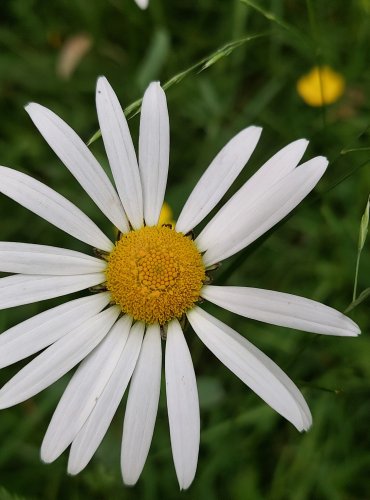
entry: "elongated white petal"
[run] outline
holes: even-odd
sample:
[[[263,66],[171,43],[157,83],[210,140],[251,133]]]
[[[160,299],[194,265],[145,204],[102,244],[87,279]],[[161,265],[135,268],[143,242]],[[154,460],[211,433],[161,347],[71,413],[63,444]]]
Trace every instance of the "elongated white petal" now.
[[[10,365],[39,351],[50,345],[92,317],[97,315],[110,301],[110,292],[105,292],[73,300],[66,303],[43,312],[9,329],[0,335],[0,368]]]
[[[44,138],[60,159],[69,170],[100,209],[114,225],[123,232],[127,232],[129,228],[126,216],[119,198],[108,177],[89,149],[72,128],[54,113],[50,110],[36,103],[31,103],[25,108],[34,123]]]
[[[95,273],[104,271],[106,267],[106,262],[102,260],[79,252],[61,248],[41,245],[11,242],[0,242],[0,272],[48,275],[69,275]]]
[[[106,151],[120,198],[128,218],[132,226],[136,229],[140,228],[143,224],[143,201],[141,184],[138,165],[134,148],[127,122],[117,97],[112,88],[105,77],[100,77],[97,82],[96,95],[96,101],[99,123]]]
[[[290,294],[261,289],[241,287],[213,286],[203,286],[202,291],[202,297],[230,311],[252,319],[272,324],[320,334],[343,336],[357,336],[360,332],[358,326],[348,317],[334,309],[315,301]]]
[[[296,207],[308,194],[315,186],[325,172],[328,163],[325,157],[317,157],[299,166],[268,190],[250,205],[248,199],[244,204],[244,216],[242,216],[231,225],[229,221],[227,228],[218,227],[218,236],[213,239],[212,246],[208,246],[208,241],[200,243],[200,239],[195,240],[201,251],[205,245],[208,249],[202,259],[207,266],[220,261],[234,254],[247,246],[267,231],[282,219]]]
[[[111,330],[101,343],[88,355],[78,368],[67,387],[55,411],[43,441],[41,449],[41,457],[43,461],[49,463],[55,460],[71,443],[87,419],[97,402],[116,366],[127,340],[132,321],[131,317],[125,316],[114,324]]]
[[[0,165],[0,193],[4,194],[23,206],[74,237],[97,248],[109,252],[113,249],[113,244],[91,220],[80,210],[73,204],[65,198],[53,190],[42,183],[25,174]]]
[[[81,471],[89,462],[102,440],[107,430],[123,396],[133,372],[140,352],[144,330],[144,323],[137,322],[132,326],[129,336],[119,360],[104,390],[87,420],[74,440],[71,447],[68,465],[68,472],[74,475]]]
[[[24,275],[20,274],[6,277],[0,279],[0,310],[8,308],[53,298],[79,291],[99,284],[105,281],[106,278],[104,273],[95,273],[91,274],[67,276]]]
[[[139,144],[139,165],[143,191],[144,213],[144,218],[147,225],[152,226],[157,225],[164,198],[167,179],[169,160],[169,146],[170,142],[169,127],[169,121],[166,98],[165,94],[158,82],[153,82],[149,86],[144,95],[141,110]]]
[[[35,358],[21,370],[7,383],[3,387],[0,391],[0,410],[12,406],[28,399],[41,391],[53,383],[66,373],[85,357],[88,353],[94,349],[105,336],[112,326],[118,316],[120,310],[117,306],[113,306],[86,321],[84,324],[79,326],[61,338]]]
[[[277,365],[263,353],[235,331],[200,308],[195,306],[187,315],[190,323],[197,335],[221,362],[226,366],[269,405],[294,425],[300,431],[309,429],[312,421],[310,411],[303,397],[297,387]]]
[[[250,206],[258,200],[268,190],[292,171],[297,165],[301,159],[308,145],[308,141],[301,139],[291,143],[279,151],[262,166],[233,196],[219,211],[212,219],[202,231],[197,240],[198,247],[203,251],[217,244],[219,234],[227,228],[228,229],[238,222],[242,217],[243,221],[248,215],[246,209],[246,205]]]
[[[123,479],[126,484],[133,485],[137,482],[145,463],[149,450],[153,434],[158,407],[160,391],[162,357],[161,352],[161,341],[159,325],[154,324],[147,327],[139,358],[131,381],[124,420],[121,456],[121,466]]]
[[[166,344],[165,361],[166,388],[171,444],[175,467],[180,489],[187,489],[192,482],[196,471],[198,457],[200,436],[200,423],[198,394],[195,375],[191,356],[179,323],[176,319],[168,323],[168,332]]]
[[[198,182],[185,204],[176,224],[176,230],[185,234],[191,230],[205,218],[221,199],[239,174],[242,169],[249,159],[256,146],[262,131],[259,127],[252,126],[243,130],[228,142],[211,163]]]

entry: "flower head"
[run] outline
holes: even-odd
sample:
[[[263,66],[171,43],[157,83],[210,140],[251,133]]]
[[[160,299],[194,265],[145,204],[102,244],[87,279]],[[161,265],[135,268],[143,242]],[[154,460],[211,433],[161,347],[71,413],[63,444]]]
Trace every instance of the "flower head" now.
[[[149,451],[157,413],[161,380],[161,337],[166,338],[165,349],[166,392],[172,452],[180,488],[187,488],[193,480],[197,465],[200,431],[199,403],[194,369],[180,320],[186,318],[199,338],[224,364],[274,409],[301,431],[311,426],[311,413],[300,391],[276,364],[243,337],[200,307],[201,301],[208,301],[245,317],[285,327],[331,335],[353,336],[359,333],[357,325],[337,311],[314,301],[284,293],[252,288],[210,285],[209,276],[216,264],[249,245],[283,218],[312,190],[326,170],[327,159],[316,157],[298,166],[308,144],[305,140],[295,141],[278,152],[257,171],[216,214],[194,240],[192,231],[216,206],[247,162],[258,142],[261,129],[254,126],[241,130],[216,156],[191,193],[174,227],[159,224],[165,191],[169,160],[169,121],[165,94],[157,82],[149,86],[143,98],[137,159],[126,120],[114,91],[104,77],[97,82],[96,101],[100,128],[115,183],[115,187],[85,144],[70,127],[51,111],[37,104],[29,104],[26,109],[41,134],[99,208],[118,229],[117,241],[113,243],[79,208],[45,185],[29,176],[6,167],[0,167],[0,191],[64,231],[95,248],[98,257],[66,249],[40,245],[8,242],[0,242],[0,271],[16,274],[0,279],[0,308],[5,309],[90,288],[95,292],[43,312],[9,329],[0,336],[0,366],[4,367],[41,351],[0,390],[0,407],[5,408],[30,398],[51,384],[80,362],[54,413],[41,447],[42,460],[52,462],[70,445],[68,471],[75,475],[88,464],[104,436],[130,382],[123,427],[121,462],[122,476],[126,484],[134,484],[139,478]]]
[[[328,66],[324,66],[320,67],[315,67],[308,73],[299,78],[297,85],[297,92],[306,104],[314,107],[318,107],[334,103],[343,95],[345,87],[345,81],[342,75],[334,71]]]
[[[106,274],[106,288],[110,291],[113,301],[121,307],[122,311],[137,320],[150,324],[156,323],[162,326],[175,317],[179,319],[199,300],[201,291],[206,275],[201,255],[193,241],[181,233],[177,232],[166,226],[145,226],[140,229],[122,236],[109,256]]]

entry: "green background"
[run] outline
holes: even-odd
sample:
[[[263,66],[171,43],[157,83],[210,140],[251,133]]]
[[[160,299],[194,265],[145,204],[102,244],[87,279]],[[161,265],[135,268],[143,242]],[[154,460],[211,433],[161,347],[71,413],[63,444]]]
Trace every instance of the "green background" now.
[[[303,137],[311,140],[305,159],[324,154],[330,161],[329,169],[315,191],[270,237],[236,260],[231,257],[214,276],[215,282],[272,289],[310,297],[343,311],[351,303],[359,226],[370,189],[369,98],[370,0],[293,1],[266,0],[247,5],[239,1],[203,0],[152,0],[147,12],[139,10],[133,0],[55,0],[51,2],[32,0],[2,1],[0,31],[0,163],[35,176],[72,200],[110,235],[114,231],[40,136],[22,107],[32,100],[48,106],[70,123],[86,141],[98,129],[93,96],[96,78],[103,74],[109,79],[124,106],[138,99],[153,78],[164,82],[233,39],[256,34],[264,35],[245,43],[229,55],[222,52],[204,72],[197,69],[167,91],[171,130],[171,163],[166,198],[177,215],[195,183],[216,153],[234,134],[251,123],[265,127],[254,155],[228,194],[238,188],[260,164],[290,141]],[[121,482],[119,459],[124,403],[119,409],[105,439],[89,466],[75,478],[66,474],[67,453],[50,466],[40,463],[39,448],[53,411],[70,375],[25,403],[0,412],[0,499],[154,499],[158,498],[303,500],[307,499],[362,500],[370,497],[370,382],[369,299],[353,310],[351,314],[364,333],[357,339],[316,336],[254,322],[213,307],[205,307],[249,339],[276,361],[301,388],[313,413],[314,425],[308,433],[300,434],[258,398],[209,353],[189,329],[186,335],[193,357],[200,396],[202,426],[200,456],[196,478],[188,491],[180,494],[171,457],[164,389],[150,455],[137,487],[127,489]],[[0,238],[4,240],[50,244],[91,252],[88,248],[3,196],[0,200]],[[295,92],[296,80],[315,64],[329,64],[347,79],[346,93],[339,102],[326,108],[309,108]],[[68,80],[58,75],[57,68],[61,50],[70,37],[80,34],[89,36],[93,44]],[[65,299],[61,299],[0,311],[0,331]],[[365,244],[359,272],[359,292],[370,286],[369,242]],[[100,139],[91,148],[103,165],[108,167]],[[24,363],[1,370],[1,382],[8,380]],[[137,144],[138,115],[129,121],[133,136]]]

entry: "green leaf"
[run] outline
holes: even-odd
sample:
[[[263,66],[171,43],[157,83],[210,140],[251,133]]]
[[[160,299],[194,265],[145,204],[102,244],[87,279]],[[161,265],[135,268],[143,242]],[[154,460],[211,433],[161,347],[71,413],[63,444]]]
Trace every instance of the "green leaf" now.
[[[137,75],[137,80],[141,89],[145,89],[151,81],[158,78],[158,75],[165,62],[168,57],[170,48],[170,37],[168,32],[163,29],[158,29],[153,35],[143,62]]]
[[[364,246],[366,238],[368,232],[369,220],[369,219],[370,197],[370,196],[369,196],[365,209],[364,213],[361,219],[360,229],[359,233],[359,237],[358,248],[359,252],[361,252]]]
[[[369,221],[369,204],[370,198],[369,196],[365,209],[364,213],[361,219],[359,234],[358,244],[358,248],[356,262],[355,274],[353,294],[353,301],[357,300],[356,299],[359,268],[360,259],[361,255],[365,242],[368,231]]]
[[[7,490],[3,487],[0,487],[0,499],[3,500],[27,500],[26,497],[22,497],[12,493]]]

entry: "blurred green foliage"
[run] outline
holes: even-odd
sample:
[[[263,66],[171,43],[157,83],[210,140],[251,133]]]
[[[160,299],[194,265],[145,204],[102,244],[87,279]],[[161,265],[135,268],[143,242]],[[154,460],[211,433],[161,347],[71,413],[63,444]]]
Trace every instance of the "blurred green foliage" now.
[[[22,107],[32,100],[50,107],[72,125],[86,141],[98,130],[94,102],[94,88],[97,75],[106,74],[125,106],[140,98],[147,84],[154,79],[166,81],[230,41],[247,36],[265,34],[240,46],[230,56],[218,58],[209,69],[194,72],[167,91],[171,126],[171,163],[167,200],[177,215],[194,184],[218,150],[239,130],[252,123],[265,127],[258,149],[230,192],[235,191],[263,161],[289,142],[303,136],[311,140],[306,158],[322,153],[330,159],[330,168],[312,196],[276,231],[234,266],[231,258],[218,273],[227,284],[257,286],[306,296],[343,310],[351,303],[360,223],[370,190],[369,97],[370,1],[270,0],[252,1],[183,0],[152,0],[148,10],[140,12],[133,0],[53,0],[11,0],[1,4],[0,39],[0,163],[30,173],[74,201],[107,232],[114,232],[36,131]],[[257,397],[206,351],[190,330],[187,334],[199,383],[202,424],[200,459],[196,478],[189,491],[179,494],[171,456],[165,402],[163,393],[152,447],[141,479],[134,489],[122,486],[119,465],[120,443],[124,406],[120,408],[105,439],[89,466],[77,477],[66,476],[66,453],[52,465],[41,464],[38,451],[50,418],[66,384],[65,378],[28,402],[0,413],[0,500],[63,499],[70,500],[132,498],[151,500],[159,498],[260,500],[369,499],[370,441],[370,381],[369,297],[350,312],[364,332],[359,339],[320,337],[249,321],[213,307],[208,308],[272,357],[301,387],[313,413],[314,425],[308,433],[301,435]],[[43,243],[91,251],[9,200],[0,197],[1,240]],[[298,78],[316,64],[328,64],[345,76],[347,83],[345,96],[329,108],[308,108],[294,90]],[[83,35],[91,46],[68,77],[57,70],[63,48],[75,35]],[[1,331],[61,300],[55,300],[4,311],[0,314]],[[358,294],[370,286],[369,240],[365,241],[358,276]],[[100,140],[91,147],[103,165],[108,166]],[[0,371],[4,383],[23,363]],[[130,120],[134,141],[138,139],[138,116]]]

